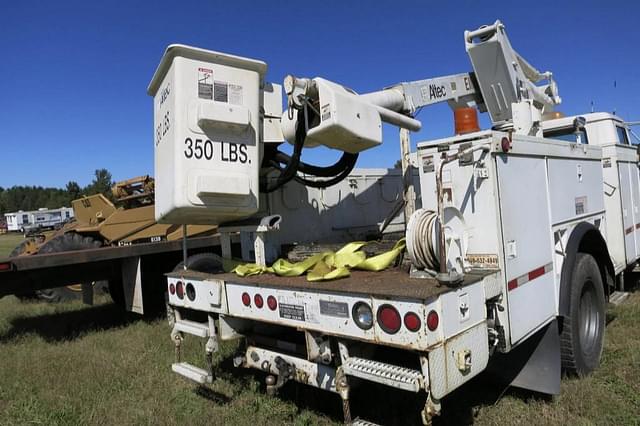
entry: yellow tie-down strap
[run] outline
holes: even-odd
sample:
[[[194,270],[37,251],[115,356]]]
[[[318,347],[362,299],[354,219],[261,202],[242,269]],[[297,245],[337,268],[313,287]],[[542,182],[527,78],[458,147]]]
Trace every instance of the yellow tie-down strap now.
[[[385,269],[394,262],[397,257],[405,248],[405,238],[397,242],[391,250],[369,258],[362,249],[368,242],[351,242],[335,252],[329,251],[314,255],[300,262],[292,263],[283,259],[276,260],[270,267],[262,266],[252,263],[243,263],[235,260],[225,259],[223,265],[225,271],[236,273],[240,278],[265,273],[271,273],[281,276],[289,277],[300,276],[306,273],[307,281],[321,281],[341,278],[350,276],[350,269],[357,269],[371,271],[380,271]]]

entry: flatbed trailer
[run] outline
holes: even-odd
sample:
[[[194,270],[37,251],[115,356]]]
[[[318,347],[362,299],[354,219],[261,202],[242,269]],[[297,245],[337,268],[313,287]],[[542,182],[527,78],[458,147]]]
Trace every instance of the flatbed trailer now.
[[[150,287],[158,286],[158,279],[182,260],[183,254],[183,241],[177,240],[121,246],[103,247],[78,251],[31,255],[0,259],[0,297],[68,285],[72,283],[89,283],[100,280],[109,280],[111,289],[122,290],[119,297],[127,309],[142,313],[142,304],[140,300],[133,302],[136,297],[140,298],[143,293],[154,299],[160,299],[165,289],[153,292]],[[190,254],[206,251],[213,251],[219,244],[219,236],[192,237],[186,240],[186,247]]]

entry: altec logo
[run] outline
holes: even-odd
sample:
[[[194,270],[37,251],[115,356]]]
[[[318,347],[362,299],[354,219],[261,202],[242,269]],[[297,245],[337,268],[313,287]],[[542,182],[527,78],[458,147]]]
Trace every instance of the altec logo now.
[[[527,273],[515,278],[508,281],[507,286],[508,291],[511,291],[529,282],[534,280],[539,277],[553,270],[553,263],[549,263],[545,265],[532,270]]]
[[[436,99],[441,98],[446,96],[446,90],[444,85],[442,85],[438,86],[434,84],[430,84],[429,87],[429,93],[430,99]]]

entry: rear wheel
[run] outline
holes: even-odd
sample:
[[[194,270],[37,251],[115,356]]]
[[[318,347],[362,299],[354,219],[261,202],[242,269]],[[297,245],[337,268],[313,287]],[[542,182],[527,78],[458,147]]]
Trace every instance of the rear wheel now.
[[[78,251],[101,247],[102,243],[90,237],[85,236],[72,232],[70,232],[52,239],[42,246],[39,253],[54,253],[70,251]],[[39,298],[48,302],[58,302],[74,300],[80,300],[82,297],[82,289],[80,283],[71,283],[69,286],[41,290],[37,290],[36,293]],[[107,281],[96,281],[91,283],[94,288],[94,292],[99,291],[105,291],[107,287]]]
[[[563,370],[568,374],[582,376],[589,374],[599,365],[603,347],[605,328],[605,300],[602,280],[598,266],[595,260],[590,254],[578,253],[574,267],[570,286],[567,310],[568,314],[563,320],[561,338],[561,356]]]
[[[213,273],[222,272],[222,265],[220,257],[213,253],[200,253],[187,257],[187,266],[188,270],[206,273]],[[172,270],[176,272],[184,269],[184,261],[182,261]]]

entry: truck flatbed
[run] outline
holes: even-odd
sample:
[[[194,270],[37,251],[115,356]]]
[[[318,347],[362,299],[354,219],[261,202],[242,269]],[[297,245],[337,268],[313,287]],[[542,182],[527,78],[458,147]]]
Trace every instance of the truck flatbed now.
[[[170,257],[175,264],[181,259],[182,247],[182,240],[146,243],[124,246],[102,247],[93,249],[78,251],[31,255],[0,259],[0,297],[12,294],[67,285],[71,282],[88,282],[113,278],[121,276],[122,262],[136,257],[152,259],[157,262],[168,261]],[[219,236],[194,237],[187,240],[187,249],[192,250],[200,250],[219,245]]]
[[[387,297],[425,300],[437,296],[450,290],[479,282],[485,277],[496,272],[491,270],[474,271],[466,274],[462,283],[455,287],[449,287],[441,284],[433,278],[411,278],[406,270],[398,268],[392,268],[378,272],[352,270],[349,277],[329,281],[311,282],[307,281],[305,276],[291,277],[283,277],[270,274],[255,275],[248,277],[240,277],[233,273],[217,274],[215,278],[231,283],[264,287],[276,287],[289,290],[338,292],[339,293],[364,294],[379,297]],[[181,276],[183,273],[168,273],[169,276]],[[202,277],[212,278],[207,273]]]

